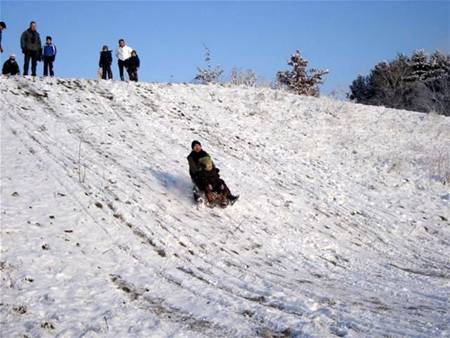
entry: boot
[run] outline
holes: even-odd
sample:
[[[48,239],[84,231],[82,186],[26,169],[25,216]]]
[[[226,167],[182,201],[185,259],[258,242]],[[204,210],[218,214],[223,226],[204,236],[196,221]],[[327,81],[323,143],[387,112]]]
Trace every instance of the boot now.
[[[239,197],[239,195],[232,195],[230,194],[228,198],[229,203],[232,205],[234,204]]]

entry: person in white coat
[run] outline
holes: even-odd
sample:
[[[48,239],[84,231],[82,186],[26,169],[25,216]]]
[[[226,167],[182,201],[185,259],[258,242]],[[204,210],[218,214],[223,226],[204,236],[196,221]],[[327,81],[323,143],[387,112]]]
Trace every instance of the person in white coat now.
[[[116,55],[118,62],[119,71],[121,80],[124,81],[124,67],[127,68],[127,60],[131,57],[131,53],[133,50],[132,48],[126,45],[124,39],[120,39],[119,42],[119,47],[117,48]]]

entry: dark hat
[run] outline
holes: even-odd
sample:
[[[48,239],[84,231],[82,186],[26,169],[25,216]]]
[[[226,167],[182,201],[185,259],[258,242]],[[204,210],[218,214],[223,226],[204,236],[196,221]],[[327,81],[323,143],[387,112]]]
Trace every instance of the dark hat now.
[[[1,21],[0,23],[0,27],[3,27],[1,28],[6,29],[7,28],[5,22]]]
[[[51,36],[47,36],[46,39],[47,40],[52,40],[52,37]]]
[[[191,149],[193,149],[196,144],[197,146],[197,144],[201,146],[201,143],[199,141],[195,140],[193,141],[192,141],[191,145]]]

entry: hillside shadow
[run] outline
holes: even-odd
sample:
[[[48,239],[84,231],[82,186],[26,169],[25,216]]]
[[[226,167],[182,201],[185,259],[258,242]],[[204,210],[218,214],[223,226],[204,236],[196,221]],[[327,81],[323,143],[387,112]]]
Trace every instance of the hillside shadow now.
[[[180,175],[172,173],[166,171],[158,170],[152,168],[148,168],[148,170],[161,186],[167,189],[167,191],[175,193],[177,196],[181,195],[185,199],[189,199],[192,194],[192,183],[188,175]]]

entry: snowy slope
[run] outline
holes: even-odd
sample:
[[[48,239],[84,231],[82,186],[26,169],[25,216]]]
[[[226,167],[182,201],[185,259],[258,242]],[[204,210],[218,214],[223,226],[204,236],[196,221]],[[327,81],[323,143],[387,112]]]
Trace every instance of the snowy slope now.
[[[450,118],[299,96],[267,89],[178,84],[174,85],[62,79],[0,78],[1,143],[1,291],[0,318],[2,337],[369,337],[450,337],[450,197],[449,184],[443,184],[450,176]],[[191,199],[191,185],[186,160],[192,139],[198,139],[213,158],[233,193],[242,195],[238,203],[226,209],[195,208]]]

